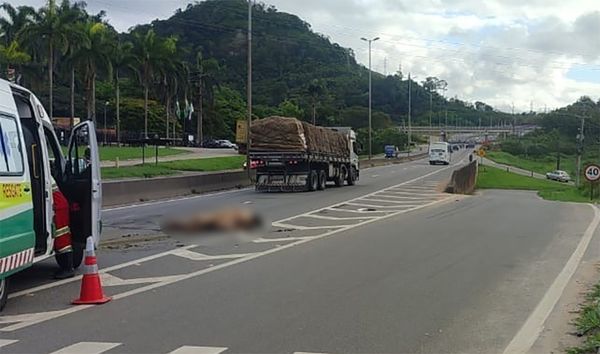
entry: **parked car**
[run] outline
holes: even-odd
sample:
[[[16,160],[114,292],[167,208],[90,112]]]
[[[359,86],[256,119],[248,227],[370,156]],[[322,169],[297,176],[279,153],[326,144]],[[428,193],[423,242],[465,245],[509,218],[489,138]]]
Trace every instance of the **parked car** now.
[[[220,148],[221,146],[221,145],[218,140],[211,139],[207,139],[209,140],[205,140],[202,144],[202,147],[207,148]]]
[[[238,146],[230,141],[228,140],[223,139],[221,140],[217,140],[217,141],[221,148],[232,148],[237,150],[238,148]]]
[[[556,170],[551,172],[546,173],[546,175],[547,179],[562,182],[568,182],[570,181],[570,177],[568,173],[564,171],[560,170]]]

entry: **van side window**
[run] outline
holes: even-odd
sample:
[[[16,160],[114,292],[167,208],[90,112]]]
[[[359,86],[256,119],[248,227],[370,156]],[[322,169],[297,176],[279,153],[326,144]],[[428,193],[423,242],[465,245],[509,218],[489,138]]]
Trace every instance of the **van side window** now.
[[[20,142],[19,133],[17,126],[17,122],[15,118],[0,114],[0,175],[22,175],[24,172],[22,149]]]

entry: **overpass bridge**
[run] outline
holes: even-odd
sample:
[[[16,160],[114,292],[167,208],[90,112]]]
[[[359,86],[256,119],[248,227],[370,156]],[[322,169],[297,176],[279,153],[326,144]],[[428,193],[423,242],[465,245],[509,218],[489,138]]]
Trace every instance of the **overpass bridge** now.
[[[524,134],[533,130],[537,127],[533,126],[515,126],[514,128],[511,126],[484,126],[480,127],[464,126],[448,126],[444,127],[428,126],[412,126],[411,129],[412,133],[435,135],[445,131],[448,134],[499,134],[503,133],[510,134]],[[402,126],[398,128],[404,132],[408,132],[408,126]]]

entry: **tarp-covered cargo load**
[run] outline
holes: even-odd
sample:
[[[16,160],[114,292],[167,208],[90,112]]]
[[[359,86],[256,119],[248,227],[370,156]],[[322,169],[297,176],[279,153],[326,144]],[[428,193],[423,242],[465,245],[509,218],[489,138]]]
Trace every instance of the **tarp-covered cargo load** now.
[[[251,128],[252,150],[259,151],[306,151],[312,153],[319,153],[337,156],[349,156],[348,138],[346,134],[340,133],[327,128],[317,127],[305,122],[302,122],[295,118],[277,117],[270,117],[263,119],[254,121]]]
[[[252,150],[265,151],[307,151],[307,144],[302,123],[295,118],[290,118],[274,116],[267,118],[253,121],[251,127],[251,146]]]

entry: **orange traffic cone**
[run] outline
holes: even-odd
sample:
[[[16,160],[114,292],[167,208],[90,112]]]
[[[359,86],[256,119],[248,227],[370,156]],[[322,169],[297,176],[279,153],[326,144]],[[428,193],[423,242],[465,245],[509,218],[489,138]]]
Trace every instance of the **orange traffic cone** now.
[[[102,304],[111,300],[111,298],[104,295],[102,288],[97,266],[93,238],[88,236],[87,240],[85,258],[84,262],[85,272],[83,276],[82,281],[79,299],[74,300],[72,303],[77,305],[82,304]]]

